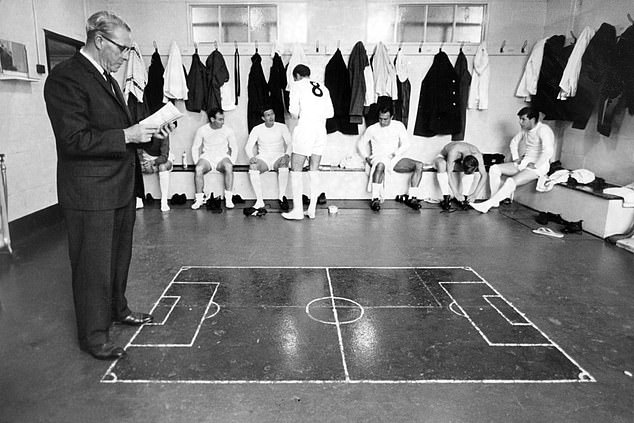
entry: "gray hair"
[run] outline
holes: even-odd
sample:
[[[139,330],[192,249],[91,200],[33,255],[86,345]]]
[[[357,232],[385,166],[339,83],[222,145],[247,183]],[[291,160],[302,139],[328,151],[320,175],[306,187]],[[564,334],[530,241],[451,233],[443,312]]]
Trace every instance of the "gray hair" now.
[[[91,40],[94,39],[96,33],[100,32],[107,34],[111,34],[116,27],[121,27],[131,32],[131,30],[127,23],[115,14],[108,11],[99,11],[89,17],[86,24],[86,28],[87,40]]]

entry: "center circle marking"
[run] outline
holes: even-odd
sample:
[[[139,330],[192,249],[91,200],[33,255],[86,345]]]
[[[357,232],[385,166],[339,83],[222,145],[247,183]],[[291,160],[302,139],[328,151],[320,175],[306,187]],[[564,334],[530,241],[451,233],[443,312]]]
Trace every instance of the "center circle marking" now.
[[[336,325],[337,321],[332,321],[324,320],[314,316],[311,312],[311,309],[324,308],[333,309],[333,299],[335,311],[339,308],[353,309],[357,310],[358,315],[356,318],[345,320],[338,319],[338,324],[348,324],[353,323],[361,319],[364,314],[364,307],[357,302],[347,298],[341,297],[332,297],[322,297],[314,299],[306,305],[306,312],[311,319],[324,324],[332,325]],[[351,303],[348,305],[336,304],[338,302]],[[319,303],[326,303],[322,305]],[[333,317],[334,319],[334,312]]]

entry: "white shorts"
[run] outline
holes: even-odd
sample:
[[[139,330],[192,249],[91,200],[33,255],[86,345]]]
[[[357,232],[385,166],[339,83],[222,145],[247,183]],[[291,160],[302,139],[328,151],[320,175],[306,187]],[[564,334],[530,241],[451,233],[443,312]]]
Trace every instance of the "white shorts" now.
[[[267,166],[269,171],[274,170],[274,165],[277,160],[278,160],[285,155],[284,154],[280,155],[278,153],[275,153],[271,154],[259,154],[257,157],[258,159],[263,161]]]
[[[294,129],[292,137],[292,147],[293,153],[299,154],[305,156],[317,155],[322,156],[327,143],[327,135],[325,126],[316,128],[314,127],[301,126],[297,125]]]
[[[519,172],[526,169],[535,173],[539,176],[543,176],[547,174],[550,169],[550,163],[545,163],[541,166],[540,167],[535,169],[527,168],[527,164],[531,162],[528,160],[522,160],[520,163],[515,165]]]
[[[203,153],[200,157],[200,159],[205,159],[211,166],[211,171],[216,171],[219,163],[224,159],[226,158],[230,160],[230,156],[226,155],[220,156],[214,156],[208,153]]]
[[[393,171],[395,166],[398,162],[398,160],[394,160],[397,158],[391,158],[388,156],[377,156],[379,157],[374,157],[371,162],[371,165],[373,169],[380,163],[383,163],[385,167],[386,171]]]
[[[144,150],[142,150],[142,156],[140,160],[141,168],[143,173],[150,173],[143,170],[146,168],[146,163],[150,162],[154,162],[158,157],[159,156],[153,156],[149,154]],[[152,164],[153,173],[159,172],[158,171],[159,167],[158,165]],[[168,156],[168,160],[173,163],[174,159],[172,154],[170,153]]]

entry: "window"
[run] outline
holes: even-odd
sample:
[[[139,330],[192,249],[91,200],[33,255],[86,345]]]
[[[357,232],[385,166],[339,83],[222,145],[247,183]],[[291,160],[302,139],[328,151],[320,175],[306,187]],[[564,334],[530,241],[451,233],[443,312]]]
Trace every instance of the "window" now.
[[[468,4],[464,3],[452,4],[401,4],[394,6],[371,3],[368,9],[368,42],[388,41],[397,42],[474,43],[479,44],[484,38],[484,29],[486,8],[486,4]]]
[[[276,5],[248,4],[223,4],[221,5],[192,5],[190,11],[192,31],[192,38],[194,43],[225,42],[251,42],[255,41],[266,42],[273,42],[277,40],[277,9]]]
[[[59,63],[73,56],[85,43],[44,29],[45,37],[45,42],[47,59],[47,63],[49,71],[53,69]]]

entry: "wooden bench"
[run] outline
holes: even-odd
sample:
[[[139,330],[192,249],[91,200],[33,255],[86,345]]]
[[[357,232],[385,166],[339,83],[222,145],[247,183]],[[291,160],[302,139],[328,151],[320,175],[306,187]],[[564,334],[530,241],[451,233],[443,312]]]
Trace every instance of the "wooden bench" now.
[[[566,221],[574,221],[583,220],[583,230],[602,238],[626,232],[634,220],[634,208],[628,207],[623,207],[623,198],[594,190],[590,186],[580,185],[557,184],[550,192],[536,192],[536,181],[517,188],[514,195],[514,200],[521,204],[538,211],[560,214]],[[616,187],[612,184],[606,184],[605,188]]]

